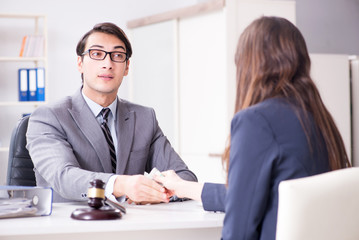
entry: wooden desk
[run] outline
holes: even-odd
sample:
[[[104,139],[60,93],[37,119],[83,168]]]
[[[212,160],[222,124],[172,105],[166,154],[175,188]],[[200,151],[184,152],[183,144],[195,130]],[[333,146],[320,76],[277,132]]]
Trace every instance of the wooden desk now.
[[[154,239],[158,240],[163,239],[180,240],[191,239],[220,239],[224,216],[223,213],[206,212],[198,202],[192,201],[185,201],[166,204],[148,205],[130,205],[126,204],[127,214],[123,215],[122,219],[117,220],[95,221],[84,221],[74,220],[70,218],[71,213],[77,208],[88,207],[84,204],[64,203],[54,203],[51,216],[24,218],[0,219],[0,239],[59,239],[63,240],[78,239],[84,239],[88,240],[95,239],[123,239],[127,240],[138,239]]]

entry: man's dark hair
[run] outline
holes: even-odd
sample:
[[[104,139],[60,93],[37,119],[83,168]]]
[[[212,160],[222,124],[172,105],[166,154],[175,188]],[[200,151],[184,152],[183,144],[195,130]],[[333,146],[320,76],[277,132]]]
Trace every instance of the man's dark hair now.
[[[132,53],[132,48],[130,43],[126,35],[123,30],[113,23],[105,22],[106,23],[101,23],[97,24],[88,32],[82,37],[78,43],[76,48],[76,52],[78,56],[82,56],[83,52],[84,52],[88,37],[93,33],[98,32],[109,34],[113,35],[120,39],[125,45],[128,60],[131,57]]]

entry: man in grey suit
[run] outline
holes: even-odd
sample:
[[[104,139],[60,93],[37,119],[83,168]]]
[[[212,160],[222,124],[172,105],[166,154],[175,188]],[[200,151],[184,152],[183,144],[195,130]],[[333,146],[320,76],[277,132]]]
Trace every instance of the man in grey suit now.
[[[132,52],[131,45],[122,29],[111,23],[96,24],[93,29],[84,35],[77,45],[78,67],[83,83],[81,88],[74,95],[49,106],[40,107],[33,112],[30,118],[27,134],[27,147],[33,162],[38,186],[51,186],[54,190],[54,201],[59,202],[64,201],[85,200],[90,181],[94,179],[100,179],[106,183],[105,195],[113,200],[126,197],[131,201],[139,203],[169,202],[169,195],[164,188],[154,181],[143,176],[144,172],[148,172],[155,167],[161,171],[172,169],[185,180],[197,181],[196,177],[188,168],[171,146],[158,125],[153,109],[134,104],[118,98],[117,94],[123,78],[128,74],[130,59]],[[108,117],[102,114],[104,108],[110,109]],[[107,132],[100,125],[106,124]]]

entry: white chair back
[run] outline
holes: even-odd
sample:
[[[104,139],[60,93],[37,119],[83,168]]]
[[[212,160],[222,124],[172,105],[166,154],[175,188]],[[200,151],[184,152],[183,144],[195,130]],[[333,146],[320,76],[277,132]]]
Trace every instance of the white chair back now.
[[[291,180],[282,181],[279,186],[279,201],[276,240],[359,240],[359,168],[354,167],[352,168],[338,170],[314,176]]]

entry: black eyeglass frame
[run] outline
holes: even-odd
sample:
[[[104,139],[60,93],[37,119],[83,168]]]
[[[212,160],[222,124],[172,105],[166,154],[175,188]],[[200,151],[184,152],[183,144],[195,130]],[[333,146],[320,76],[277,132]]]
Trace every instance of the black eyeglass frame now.
[[[126,52],[116,51],[108,52],[101,49],[90,49],[86,50],[86,51],[82,53],[82,56],[86,55],[88,53],[90,58],[94,60],[100,61],[104,60],[107,56],[109,54],[111,61],[115,62],[120,63],[126,62],[128,60],[128,56]],[[93,51],[91,50],[99,51],[105,53],[104,57],[101,59],[96,59],[91,57],[90,51]],[[126,55],[126,59],[125,57],[124,61],[117,61],[113,60],[112,55],[114,53],[121,53]]]

